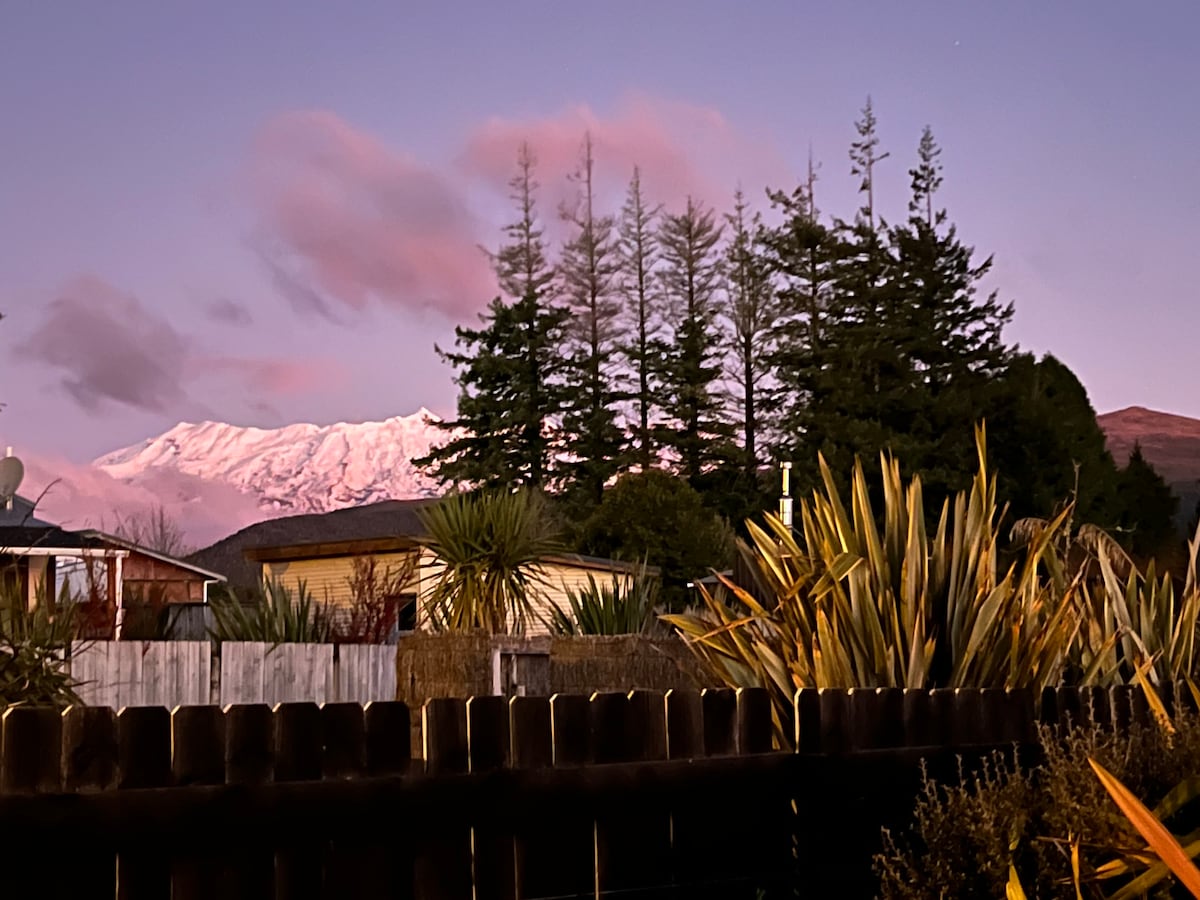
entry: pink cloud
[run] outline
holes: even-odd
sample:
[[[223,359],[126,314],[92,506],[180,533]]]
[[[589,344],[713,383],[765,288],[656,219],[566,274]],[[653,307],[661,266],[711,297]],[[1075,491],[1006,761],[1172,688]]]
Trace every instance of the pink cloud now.
[[[121,481],[94,467],[75,464],[60,458],[25,456],[26,474],[21,495],[33,499],[41,496],[36,516],[69,529],[102,528],[123,517],[146,515],[159,506],[179,525],[188,544],[197,547],[206,546],[243,527],[270,517],[271,513],[259,509],[255,499],[226,485],[212,483],[183,473],[164,470],[149,470],[135,484]]]
[[[222,356],[196,358],[197,367],[209,373],[228,373],[252,392],[281,396],[302,394],[331,387],[343,387],[350,381],[346,368],[330,360],[301,361],[277,358],[249,358]]]
[[[257,247],[271,271],[275,284],[298,309],[336,317],[337,306],[360,310],[373,301],[411,310],[434,309],[455,317],[479,310],[496,291],[487,259],[478,249],[479,228],[459,189],[443,175],[388,147],[328,111],[287,113],[272,120],[260,132],[254,146],[251,173],[261,218]]]
[[[44,316],[27,339],[17,346],[16,353],[57,371],[61,388],[84,410],[98,414],[106,404],[118,404],[149,412],[179,416],[212,415],[194,396],[197,383],[218,375],[240,392],[272,396],[295,395],[330,384],[343,385],[349,380],[344,367],[330,360],[297,360],[275,357],[265,358],[210,354],[192,338],[138,299],[95,276],[84,276],[72,279],[46,307]]]
[[[469,137],[458,165],[466,173],[499,187],[512,176],[517,147],[527,141],[537,155],[539,180],[546,192],[544,214],[552,216],[558,205],[570,195],[565,176],[576,168],[585,132],[591,134],[600,188],[615,212],[635,165],[641,169],[643,185],[649,196],[673,209],[681,208],[689,195],[724,211],[738,183],[783,186],[791,179],[790,170],[770,141],[738,130],[715,108],[662,100],[642,94],[629,94],[612,115],[601,115],[586,105],[573,106],[553,116],[525,120],[494,118],[480,125]]]
[[[179,381],[181,363],[188,349],[188,340],[163,319],[155,315],[134,297],[93,276],[83,276],[71,280],[47,307],[41,325],[15,349],[19,355],[37,360],[61,372],[60,386],[83,408],[94,412],[105,400],[155,412],[163,412],[187,399]]]

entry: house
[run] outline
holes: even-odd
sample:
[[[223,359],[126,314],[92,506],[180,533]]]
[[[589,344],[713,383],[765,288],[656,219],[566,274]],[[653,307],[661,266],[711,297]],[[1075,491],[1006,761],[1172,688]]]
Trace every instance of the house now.
[[[34,504],[18,495],[0,509],[0,576],[22,599],[27,609],[44,599],[55,604],[64,585],[85,609],[90,637],[127,636],[160,637],[157,625],[146,620],[149,612],[156,617],[167,607],[173,620],[193,619],[202,624],[211,586],[225,581],[220,574],[95,529],[71,531],[34,516]]]
[[[315,600],[329,603],[334,612],[349,606],[357,566],[373,562],[380,578],[390,574],[389,600],[397,606],[401,631],[428,627],[428,612],[420,601],[429,596],[441,568],[430,548],[417,511],[432,500],[386,501],[324,513],[288,517],[257,523],[190,557],[190,561],[226,574],[230,588],[248,590],[273,579],[294,590],[302,583]],[[540,620],[548,618],[552,603],[567,609],[567,592],[587,585],[589,577],[606,584],[614,577],[630,580],[638,567],[624,562],[562,553],[540,560],[543,584],[534,603],[534,634],[547,632]]]

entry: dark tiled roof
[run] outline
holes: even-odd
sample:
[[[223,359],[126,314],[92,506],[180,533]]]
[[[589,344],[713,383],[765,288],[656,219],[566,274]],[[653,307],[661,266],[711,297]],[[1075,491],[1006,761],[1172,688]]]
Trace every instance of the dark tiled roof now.
[[[34,517],[34,503],[25,498],[18,495],[13,498],[13,509],[7,509],[5,504],[0,504],[0,527],[20,526],[31,527],[53,527],[52,523]]]
[[[291,516],[257,523],[187,557],[188,562],[226,577],[231,587],[244,588],[256,585],[261,577],[261,565],[247,560],[244,551],[251,548],[286,546],[313,543],[332,543],[392,537],[420,537],[425,534],[416,512],[419,508],[435,501],[425,499],[415,500],[394,500],[318,514]]]
[[[0,525],[0,552],[9,549],[33,547],[71,549],[98,548],[103,546],[102,542],[88,535],[76,532],[71,532],[51,525],[33,526],[28,525],[18,526],[10,526]]]

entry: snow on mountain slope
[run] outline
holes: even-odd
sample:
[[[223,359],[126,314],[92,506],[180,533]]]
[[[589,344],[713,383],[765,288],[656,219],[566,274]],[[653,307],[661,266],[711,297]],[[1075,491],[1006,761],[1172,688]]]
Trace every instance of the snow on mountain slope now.
[[[437,485],[412,466],[412,459],[427,455],[432,442],[442,437],[428,420],[437,418],[423,408],[411,416],[397,416],[380,422],[342,423],[326,426],[300,423],[270,430],[211,422],[195,424],[181,423],[158,437],[96,458],[94,465],[112,477],[134,484],[159,471],[175,471],[232,487],[257,499],[260,509],[299,513],[319,512],[391,499],[404,499],[437,495]]]

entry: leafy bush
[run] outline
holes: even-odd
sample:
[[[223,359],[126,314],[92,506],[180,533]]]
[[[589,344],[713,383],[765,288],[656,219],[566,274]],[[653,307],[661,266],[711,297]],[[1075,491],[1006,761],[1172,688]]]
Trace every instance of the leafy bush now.
[[[276,646],[283,643],[322,643],[330,640],[331,630],[328,611],[325,605],[315,602],[303,581],[299,583],[295,591],[277,580],[271,579],[253,594],[248,602],[242,602],[232,591],[211,598],[214,626],[210,632],[217,641],[241,641],[269,643]]]
[[[585,552],[610,558],[641,559],[660,570],[662,581],[662,602],[669,608],[679,610],[692,599],[687,585],[709,574],[711,569],[725,569],[734,559],[734,535],[732,529],[714,512],[704,507],[703,497],[684,479],[656,469],[622,475],[612,487],[605,491],[601,504],[582,526],[578,542]]]
[[[404,605],[417,602],[413,591],[418,557],[414,552],[399,565],[383,565],[373,556],[356,557],[353,561],[352,574],[346,578],[349,591],[349,606],[330,610],[332,638],[336,643],[386,643],[398,628]]]
[[[549,626],[554,633],[562,635],[607,635],[648,634],[655,630],[658,623],[657,606],[659,591],[659,580],[647,573],[645,562],[632,575],[623,577],[613,572],[610,584],[600,584],[589,572],[586,585],[579,590],[567,589],[568,610],[564,610],[557,603],[552,603]]]
[[[81,702],[75,690],[76,684],[68,670],[67,653],[76,634],[77,625],[72,607],[65,605],[58,606],[48,602],[43,589],[39,585],[35,608],[27,609],[24,596],[10,586],[0,591],[0,711],[10,704],[48,704],[63,707]]]
[[[1004,897],[1011,867],[1030,898],[1078,900],[1071,853],[1078,853],[1080,890],[1084,897],[1121,896],[1120,889],[1147,868],[1145,842],[1111,799],[1088,760],[1095,760],[1147,803],[1154,805],[1176,832],[1195,840],[1200,810],[1175,803],[1181,783],[1193,785],[1188,798],[1196,796],[1194,774],[1200,771],[1200,716],[1188,712],[1178,716],[1170,733],[1154,723],[1134,725],[1120,734],[1091,727],[1060,732],[1042,728],[1043,763],[1031,770],[1007,764],[998,756],[982,774],[947,787],[927,781],[916,808],[912,832],[898,836],[885,833],[885,849],[875,860],[882,900],[935,900],[942,897]],[[1152,896],[1173,896],[1162,884]],[[1139,890],[1124,897],[1144,896]]]

